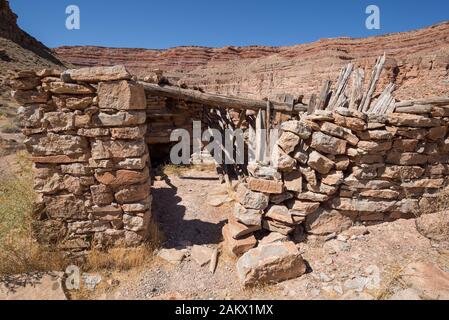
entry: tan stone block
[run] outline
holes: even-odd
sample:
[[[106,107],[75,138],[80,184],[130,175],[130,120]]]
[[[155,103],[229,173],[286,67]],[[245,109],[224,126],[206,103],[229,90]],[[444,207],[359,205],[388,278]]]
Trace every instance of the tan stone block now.
[[[256,238],[252,235],[248,235],[248,236],[237,240],[233,238],[230,232],[228,225],[225,225],[222,230],[222,232],[226,249],[233,255],[239,257],[250,249],[256,246],[257,242]]]
[[[282,193],[284,188],[283,185],[282,181],[275,181],[271,180],[259,179],[251,177],[250,176],[247,180],[248,186],[252,191],[256,191],[265,193],[270,194],[280,194]]]
[[[321,132],[315,132],[312,134],[311,147],[318,151],[334,155],[339,154],[345,154],[347,142],[344,140],[327,135]]]
[[[142,171],[120,170],[109,172],[95,172],[95,178],[101,183],[115,187],[125,185],[129,185],[142,183],[148,180],[149,174],[148,168],[146,168]]]
[[[308,164],[309,166],[317,171],[322,174],[326,174],[335,166],[334,162],[330,160],[326,157],[319,153],[315,151],[313,151],[309,156]]]
[[[99,83],[98,90],[98,102],[100,109],[130,110],[146,110],[146,99],[145,92],[142,86],[136,83],[124,80],[123,81],[105,82]]]

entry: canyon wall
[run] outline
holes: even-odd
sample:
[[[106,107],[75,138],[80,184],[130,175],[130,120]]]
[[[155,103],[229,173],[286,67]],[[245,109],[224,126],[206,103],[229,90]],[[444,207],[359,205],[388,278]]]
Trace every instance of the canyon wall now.
[[[287,93],[309,97],[311,93],[318,93],[325,80],[336,80],[342,67],[349,62],[365,69],[367,85],[372,66],[377,57],[386,52],[387,60],[378,88],[384,88],[389,81],[396,83],[397,89],[395,95],[398,100],[435,96],[449,95],[449,21],[427,28],[414,31],[360,39],[345,38],[323,39],[316,42],[288,47],[264,47],[260,46],[215,48],[197,47],[180,47],[164,50],[158,50],[92,47],[61,47],[53,50],[61,57],[77,66],[89,66],[123,64],[134,74],[143,78],[156,69],[163,70],[171,81],[199,87],[208,92],[255,98],[271,97],[278,94]]]

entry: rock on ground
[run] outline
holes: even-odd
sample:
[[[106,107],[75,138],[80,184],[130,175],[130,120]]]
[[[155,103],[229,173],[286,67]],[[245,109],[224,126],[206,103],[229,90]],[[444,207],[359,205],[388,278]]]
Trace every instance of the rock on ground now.
[[[252,286],[265,283],[274,283],[300,276],[306,272],[306,265],[296,246],[293,242],[274,242],[276,243],[266,244],[250,250],[241,257],[237,263],[237,268],[238,276],[243,285],[248,286]]]

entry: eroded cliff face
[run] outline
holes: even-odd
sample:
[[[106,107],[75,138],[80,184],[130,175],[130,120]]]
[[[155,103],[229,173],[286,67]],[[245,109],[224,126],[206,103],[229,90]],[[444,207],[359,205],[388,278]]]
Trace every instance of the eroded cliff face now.
[[[282,93],[302,94],[306,97],[313,93],[318,93],[325,79],[336,80],[342,66],[350,62],[365,69],[366,77],[369,78],[375,58],[386,52],[387,62],[378,89],[383,88],[387,82],[392,81],[399,85],[395,96],[400,99],[408,99],[439,95],[449,95],[449,21],[431,27],[415,31],[361,39],[344,38],[330,39],[323,39],[317,42],[289,47],[263,47],[259,46],[214,48],[198,47],[178,47],[164,50],[131,49],[92,47],[56,47],[55,52],[64,59],[78,66],[125,64],[130,71],[139,76],[145,76],[155,69],[161,69],[173,80],[182,79],[188,86],[198,86],[209,92],[228,94],[260,98]]]

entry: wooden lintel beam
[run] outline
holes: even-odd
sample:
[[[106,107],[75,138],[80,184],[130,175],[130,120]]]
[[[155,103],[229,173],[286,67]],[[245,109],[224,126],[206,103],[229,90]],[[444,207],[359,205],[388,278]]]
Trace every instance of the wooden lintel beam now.
[[[259,100],[220,95],[216,94],[204,93],[196,90],[186,89],[174,86],[165,85],[163,86],[156,84],[139,81],[138,83],[143,86],[146,92],[156,96],[187,100],[188,101],[204,104],[213,107],[221,107],[225,108],[259,110],[261,109],[266,110],[267,106],[267,102],[263,100]],[[292,108],[291,104],[278,102],[271,102],[271,107],[273,111],[293,113],[307,110],[307,106],[301,105],[296,105]]]

